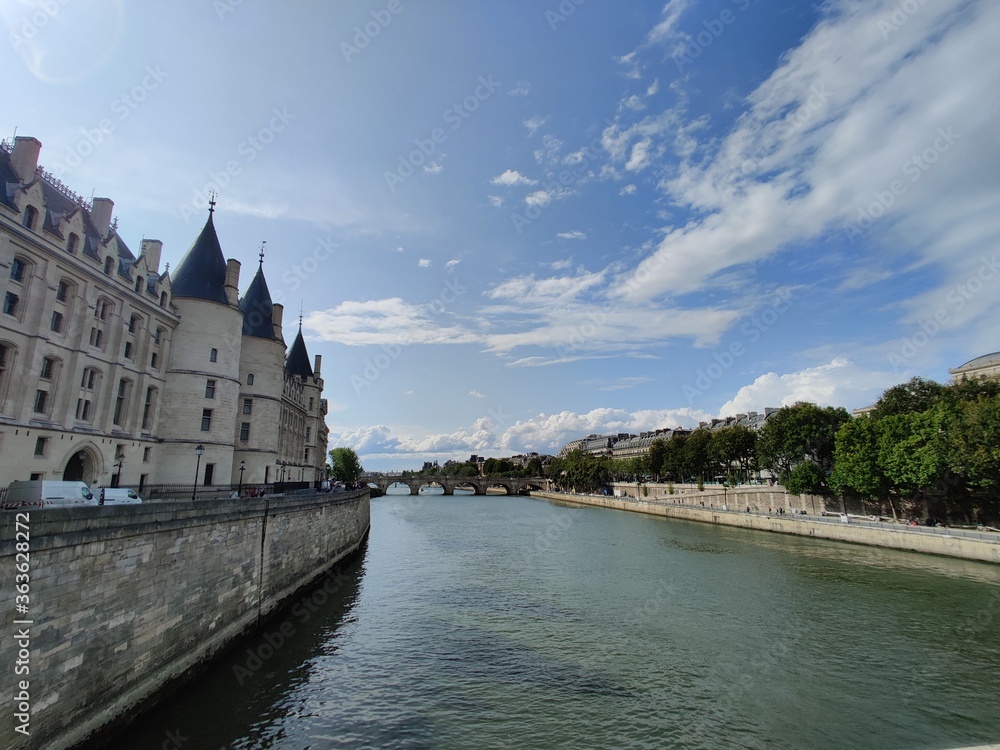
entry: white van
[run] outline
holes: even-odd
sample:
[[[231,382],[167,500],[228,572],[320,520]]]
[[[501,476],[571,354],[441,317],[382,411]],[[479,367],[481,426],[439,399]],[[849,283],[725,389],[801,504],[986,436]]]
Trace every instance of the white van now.
[[[134,491],[128,488],[100,488],[93,491],[94,496],[98,504],[102,504],[102,496],[104,505],[138,504],[142,502],[142,498]]]
[[[80,481],[28,480],[26,481],[14,481],[9,485],[4,502],[5,507],[40,506],[70,506],[97,505],[97,500],[86,484]]]

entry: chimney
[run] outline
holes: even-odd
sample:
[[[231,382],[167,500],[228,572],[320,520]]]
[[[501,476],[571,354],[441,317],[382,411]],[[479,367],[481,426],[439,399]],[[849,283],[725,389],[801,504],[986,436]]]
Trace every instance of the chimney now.
[[[279,303],[274,303],[272,306],[272,313],[273,333],[276,338],[283,341],[282,329],[283,305]]]
[[[110,226],[114,204],[113,200],[106,198],[94,198],[92,204],[90,216],[102,239],[108,236],[110,230]]]
[[[147,261],[147,267],[154,273],[159,275],[159,265],[161,256],[162,242],[154,239],[143,239],[141,247],[141,255],[145,256]]]
[[[241,265],[239,261],[235,259],[229,259],[226,264],[225,288],[229,304],[237,306],[239,301],[238,291],[239,277]]]
[[[11,156],[11,165],[20,182],[24,184],[33,180],[38,166],[38,158],[42,143],[35,138],[26,136],[16,136]]]
[[[320,375],[321,369],[322,355],[315,355],[314,360],[314,375],[318,378]]]

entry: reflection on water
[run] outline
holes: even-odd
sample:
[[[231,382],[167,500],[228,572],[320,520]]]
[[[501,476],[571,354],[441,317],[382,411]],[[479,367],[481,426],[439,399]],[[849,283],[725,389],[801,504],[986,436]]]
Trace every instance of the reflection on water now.
[[[179,728],[193,748],[652,748],[943,748],[998,740],[996,695],[1000,694],[1000,580],[996,566],[589,508],[572,508],[524,497],[384,497],[372,502],[372,535],[364,558],[348,570],[334,593],[320,605],[283,615],[295,632],[259,665],[251,660],[280,628],[281,619],[224,659],[115,746],[121,750],[163,747],[166,732]]]

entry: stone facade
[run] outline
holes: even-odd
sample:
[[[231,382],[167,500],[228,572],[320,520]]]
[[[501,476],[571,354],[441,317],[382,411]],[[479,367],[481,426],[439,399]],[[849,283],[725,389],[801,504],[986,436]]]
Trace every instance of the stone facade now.
[[[324,477],[327,434],[319,357],[311,367],[300,330],[287,360],[281,331],[282,306],[271,304],[262,263],[244,299],[239,298],[240,263],[224,259],[211,212],[203,230],[174,272],[160,268],[162,242],[144,239],[137,258],[118,234],[113,201],[97,197],[89,205],[37,165],[41,145],[35,138],[19,137],[0,146],[0,179],[7,187],[0,195],[0,396],[0,488],[17,479],[80,479],[92,486],[128,486],[140,489],[150,484],[184,484],[196,477],[199,485],[318,480]]]
[[[991,379],[1000,379],[1000,351],[978,357],[958,367],[949,370],[953,384],[968,379],[986,378]]]
[[[30,513],[31,597],[29,636],[31,736],[14,733],[14,702],[8,699],[0,710],[0,731],[14,749],[67,749],[122,716],[132,717],[164,688],[170,687],[284,606],[340,560],[359,549],[370,529],[368,492],[270,496],[240,500],[168,502],[116,507],[82,507]],[[26,514],[7,512],[8,525],[0,542],[0,563],[13,571],[16,551],[14,518]],[[0,656],[12,669],[19,653],[13,636],[0,641]],[[2,614],[4,633],[15,634],[17,615],[12,605]],[[0,584],[4,598],[13,602],[15,578],[10,574]]]

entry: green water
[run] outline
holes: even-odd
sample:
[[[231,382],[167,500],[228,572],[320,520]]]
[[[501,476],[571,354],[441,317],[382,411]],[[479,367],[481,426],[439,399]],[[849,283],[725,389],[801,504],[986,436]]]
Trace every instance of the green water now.
[[[1000,573],[996,566],[589,508],[574,508],[525,497],[385,497],[372,500],[372,534],[364,557],[312,598],[298,604],[137,725],[115,748],[155,748],[613,748],[952,748],[1000,741]]]

